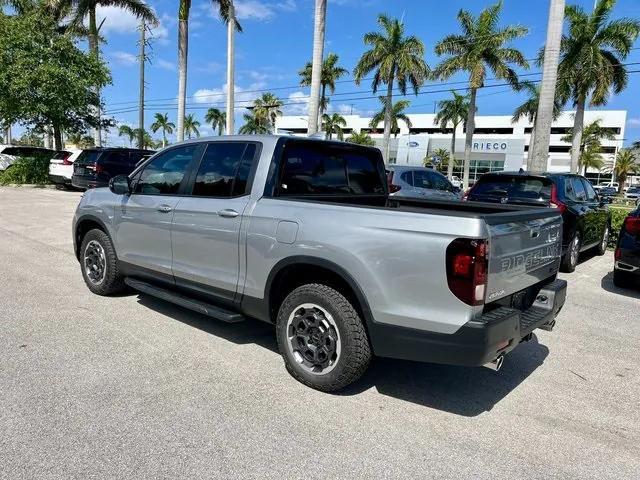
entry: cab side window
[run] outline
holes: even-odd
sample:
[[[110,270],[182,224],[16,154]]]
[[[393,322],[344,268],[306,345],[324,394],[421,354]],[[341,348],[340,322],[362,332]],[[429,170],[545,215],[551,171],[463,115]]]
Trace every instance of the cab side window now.
[[[180,187],[186,174],[187,169],[189,165],[201,150],[201,144],[191,144],[171,149],[159,155],[144,167],[135,186],[134,193],[156,195],[170,195],[179,193]]]
[[[256,143],[234,142],[213,142],[208,145],[204,154],[198,170],[193,188],[192,195],[207,197],[221,197],[240,196],[250,193],[248,182],[257,148]]]

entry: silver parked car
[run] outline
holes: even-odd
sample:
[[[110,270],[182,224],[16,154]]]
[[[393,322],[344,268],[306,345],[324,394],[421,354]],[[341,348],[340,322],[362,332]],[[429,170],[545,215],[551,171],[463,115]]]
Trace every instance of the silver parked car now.
[[[452,200],[460,198],[459,191],[445,176],[431,168],[407,165],[390,165],[387,169],[388,182],[390,195],[400,197],[441,199],[443,200],[450,199]]]

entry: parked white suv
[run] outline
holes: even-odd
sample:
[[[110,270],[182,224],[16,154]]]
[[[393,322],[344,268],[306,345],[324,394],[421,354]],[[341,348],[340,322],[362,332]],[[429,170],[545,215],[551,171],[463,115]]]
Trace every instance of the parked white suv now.
[[[75,149],[71,150],[66,150],[57,152],[50,161],[49,166],[49,180],[56,185],[65,186],[71,185],[71,180],[73,173],[73,164],[82,152],[80,149]]]

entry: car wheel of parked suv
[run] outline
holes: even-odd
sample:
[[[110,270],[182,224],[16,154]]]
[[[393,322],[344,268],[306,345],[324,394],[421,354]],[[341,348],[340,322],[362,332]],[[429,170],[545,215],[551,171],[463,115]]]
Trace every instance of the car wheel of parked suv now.
[[[125,288],[124,279],[118,270],[117,259],[113,245],[108,235],[100,229],[92,229],[84,237],[81,244],[80,253],[80,260],[83,278],[87,286],[93,293],[104,296],[122,292]]]
[[[610,234],[609,226],[607,225],[603,234],[603,236],[600,244],[598,245],[597,250],[597,254],[601,256],[605,254],[606,252],[609,240]]]
[[[578,262],[581,245],[581,239],[580,234],[576,232],[572,240],[566,253],[562,258],[561,271],[568,273],[574,272]]]
[[[371,349],[363,323],[353,305],[339,292],[328,286],[320,284],[307,284],[294,289],[285,299],[280,307],[277,319],[277,338],[280,351],[290,374],[303,384],[322,391],[333,391],[338,390],[356,381],[365,372],[372,357]]]

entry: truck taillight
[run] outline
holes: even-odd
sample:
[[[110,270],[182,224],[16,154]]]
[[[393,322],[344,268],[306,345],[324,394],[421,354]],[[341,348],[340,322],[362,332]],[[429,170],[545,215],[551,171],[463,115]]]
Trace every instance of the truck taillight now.
[[[97,163],[91,164],[86,166],[87,169],[95,172],[96,173],[102,173],[104,170],[104,166],[96,162]]]
[[[555,184],[553,184],[551,190],[551,196],[550,205],[552,208],[556,208],[559,210],[561,214],[565,212],[567,208],[565,204],[559,200],[557,188]]]
[[[485,298],[488,270],[488,242],[483,239],[472,239],[460,238],[451,242],[447,248],[446,254],[447,279],[449,288],[456,297],[468,305],[483,305]]]
[[[627,232],[632,235],[640,235],[640,217],[635,217],[629,216],[625,218],[624,227]]]
[[[71,165],[74,163],[68,160],[70,158],[71,154],[72,153],[68,153],[62,160],[62,164],[65,165]]]

